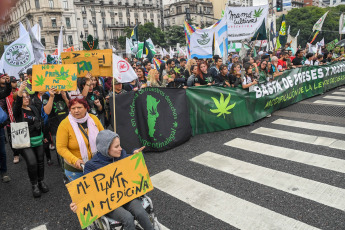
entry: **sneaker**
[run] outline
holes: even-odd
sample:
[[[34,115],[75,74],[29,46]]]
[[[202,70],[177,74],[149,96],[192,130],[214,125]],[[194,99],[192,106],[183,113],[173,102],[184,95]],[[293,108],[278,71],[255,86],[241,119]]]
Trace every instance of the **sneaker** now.
[[[270,114],[266,116],[267,118],[271,117],[271,114]]]
[[[2,182],[5,183],[7,183],[11,181],[11,178],[6,174],[8,173],[1,173]]]
[[[53,144],[49,144],[49,148],[50,150],[54,150],[55,148],[55,146]]]
[[[14,156],[13,164],[14,163],[15,164],[19,163],[19,160],[20,162],[19,156]]]

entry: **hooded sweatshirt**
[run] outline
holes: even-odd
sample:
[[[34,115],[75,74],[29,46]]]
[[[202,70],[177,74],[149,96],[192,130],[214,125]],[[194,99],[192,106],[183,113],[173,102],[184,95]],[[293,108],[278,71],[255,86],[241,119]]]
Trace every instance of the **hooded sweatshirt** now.
[[[104,130],[100,132],[99,133],[96,138],[96,145],[98,152],[94,155],[92,159],[86,162],[84,170],[84,174],[86,174],[94,171],[107,165],[117,161],[125,158],[129,156],[124,149],[122,149],[120,157],[113,157],[109,156],[108,151],[111,144],[115,138],[119,138],[119,135],[109,130]]]

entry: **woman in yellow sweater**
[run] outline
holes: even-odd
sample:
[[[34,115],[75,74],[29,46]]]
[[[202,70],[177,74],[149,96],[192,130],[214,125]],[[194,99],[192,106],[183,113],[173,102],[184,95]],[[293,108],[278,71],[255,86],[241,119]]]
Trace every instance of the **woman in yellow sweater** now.
[[[71,181],[76,179],[83,175],[81,164],[85,164],[97,152],[96,141],[97,134],[104,129],[101,123],[97,117],[88,113],[89,107],[85,99],[80,99],[76,98],[69,102],[69,109],[70,113],[60,124],[57,131],[56,142],[56,147],[58,154],[64,158],[64,167],[67,178]]]

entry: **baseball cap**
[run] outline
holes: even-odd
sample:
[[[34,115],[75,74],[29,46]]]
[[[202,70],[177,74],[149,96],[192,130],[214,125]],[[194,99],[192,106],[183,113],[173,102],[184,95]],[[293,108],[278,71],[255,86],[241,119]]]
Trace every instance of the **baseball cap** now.
[[[17,82],[18,80],[13,76],[10,77],[10,82]]]
[[[237,54],[235,54],[231,56],[234,57],[232,58],[239,57],[239,55]]]

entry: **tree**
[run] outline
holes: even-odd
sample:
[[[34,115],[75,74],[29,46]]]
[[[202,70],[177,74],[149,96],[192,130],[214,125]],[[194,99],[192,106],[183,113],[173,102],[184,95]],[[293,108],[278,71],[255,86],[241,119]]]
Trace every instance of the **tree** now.
[[[118,41],[119,44],[122,49],[125,49],[126,47],[126,36],[119,36]]]
[[[166,28],[165,34],[167,42],[167,46],[176,46],[177,43],[183,44],[182,45],[186,43],[184,28],[180,26],[171,26]]]
[[[5,45],[9,45],[9,43],[7,42],[0,42],[0,56],[1,58],[4,52],[4,47]]]
[[[138,32],[138,36],[140,41],[143,42],[148,39],[151,38],[154,45],[166,46],[164,32],[159,28],[155,27],[153,23],[146,23],[143,25],[139,25]],[[126,37],[131,37],[131,34],[134,28],[126,27],[124,31],[125,36],[120,36],[119,38],[119,42],[121,46],[121,47],[125,47]]]
[[[298,39],[298,44],[305,48],[306,43],[311,41],[315,33],[311,31],[315,23],[321,18],[323,14],[329,11],[322,28],[322,30],[317,37],[315,41],[319,41],[323,38],[325,39],[325,43],[329,43],[335,39],[339,39],[339,19],[341,12],[345,12],[345,5],[340,5],[336,7],[332,7],[322,8],[313,6],[300,8],[295,8],[288,12],[286,16],[286,27],[291,26],[290,35],[295,36],[300,29],[300,33]],[[279,31],[281,24],[282,17],[277,18],[276,27],[277,25],[276,31]]]

